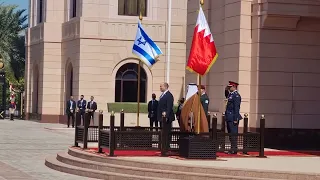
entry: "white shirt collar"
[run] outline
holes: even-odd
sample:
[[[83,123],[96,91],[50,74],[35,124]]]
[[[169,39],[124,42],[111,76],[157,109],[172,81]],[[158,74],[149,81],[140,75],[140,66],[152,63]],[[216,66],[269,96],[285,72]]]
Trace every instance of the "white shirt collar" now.
[[[169,90],[168,89],[162,93],[162,96],[166,94]]]
[[[160,96],[159,99],[160,99],[170,90],[168,90],[164,91]]]
[[[232,94],[238,90],[233,90],[235,91],[231,92],[231,94]]]

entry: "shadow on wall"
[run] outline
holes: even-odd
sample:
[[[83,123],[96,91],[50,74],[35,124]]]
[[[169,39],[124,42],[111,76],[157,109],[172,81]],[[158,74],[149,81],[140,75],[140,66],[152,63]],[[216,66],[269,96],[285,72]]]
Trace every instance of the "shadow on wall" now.
[[[320,102],[318,98],[314,95],[318,91],[314,83],[318,78],[320,62],[320,45],[317,40],[320,35],[320,19],[306,17],[302,17],[294,31],[264,29],[260,29],[260,39],[258,59],[257,58],[258,69],[257,73],[259,87],[257,89],[258,93],[256,98],[259,99],[256,111],[257,113],[266,115],[266,126],[272,127],[265,130],[266,135],[265,143],[266,147],[270,147],[282,149],[320,149],[319,113],[318,109],[314,106],[314,101]],[[256,126],[259,127],[259,121]]]

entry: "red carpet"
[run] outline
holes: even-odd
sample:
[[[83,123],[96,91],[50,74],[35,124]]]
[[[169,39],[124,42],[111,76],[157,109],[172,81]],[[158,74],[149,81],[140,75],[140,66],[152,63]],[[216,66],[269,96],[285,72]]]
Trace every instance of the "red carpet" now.
[[[265,151],[265,156],[298,156],[302,157],[307,156],[320,156],[320,151],[292,151],[278,150],[276,151]],[[134,150],[117,150],[113,153],[117,156],[136,156],[134,157],[143,156],[159,156],[161,155],[160,151],[152,151]],[[259,155],[259,153],[257,152],[249,152],[249,155],[238,154],[236,155],[232,155],[224,153],[217,153],[218,158],[219,157],[227,158],[238,157],[255,157]],[[171,157],[177,158],[179,154],[176,152],[168,152],[168,156],[173,156]],[[93,152],[97,152],[97,148],[92,148],[88,151]],[[109,149],[103,149],[103,153],[109,154]]]

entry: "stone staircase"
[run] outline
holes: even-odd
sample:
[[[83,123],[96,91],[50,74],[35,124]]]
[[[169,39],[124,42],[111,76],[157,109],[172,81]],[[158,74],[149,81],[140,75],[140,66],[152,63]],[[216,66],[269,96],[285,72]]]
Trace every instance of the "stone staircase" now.
[[[59,171],[72,174],[88,177],[100,179],[125,180],[194,180],[276,180],[274,179],[282,180],[286,179],[295,180],[313,180],[320,179],[319,176],[297,174],[278,172],[273,172],[246,170],[228,169],[224,168],[179,166],[170,164],[159,164],[151,162],[149,163],[123,159],[115,157],[109,157],[84,151],[76,148],[69,148],[68,152],[58,153],[56,157],[48,157],[45,162],[46,166]]]

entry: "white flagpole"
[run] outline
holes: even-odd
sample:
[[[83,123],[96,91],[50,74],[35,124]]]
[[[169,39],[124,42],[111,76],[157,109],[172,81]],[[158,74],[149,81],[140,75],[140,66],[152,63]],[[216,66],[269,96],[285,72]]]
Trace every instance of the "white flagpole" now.
[[[170,53],[171,47],[171,14],[172,6],[171,8],[172,2],[172,0],[168,0],[168,29],[167,36],[168,34],[167,39],[168,37],[167,42],[167,67],[166,72],[167,70],[166,75],[166,82],[169,83],[170,79],[170,57],[171,51]]]

